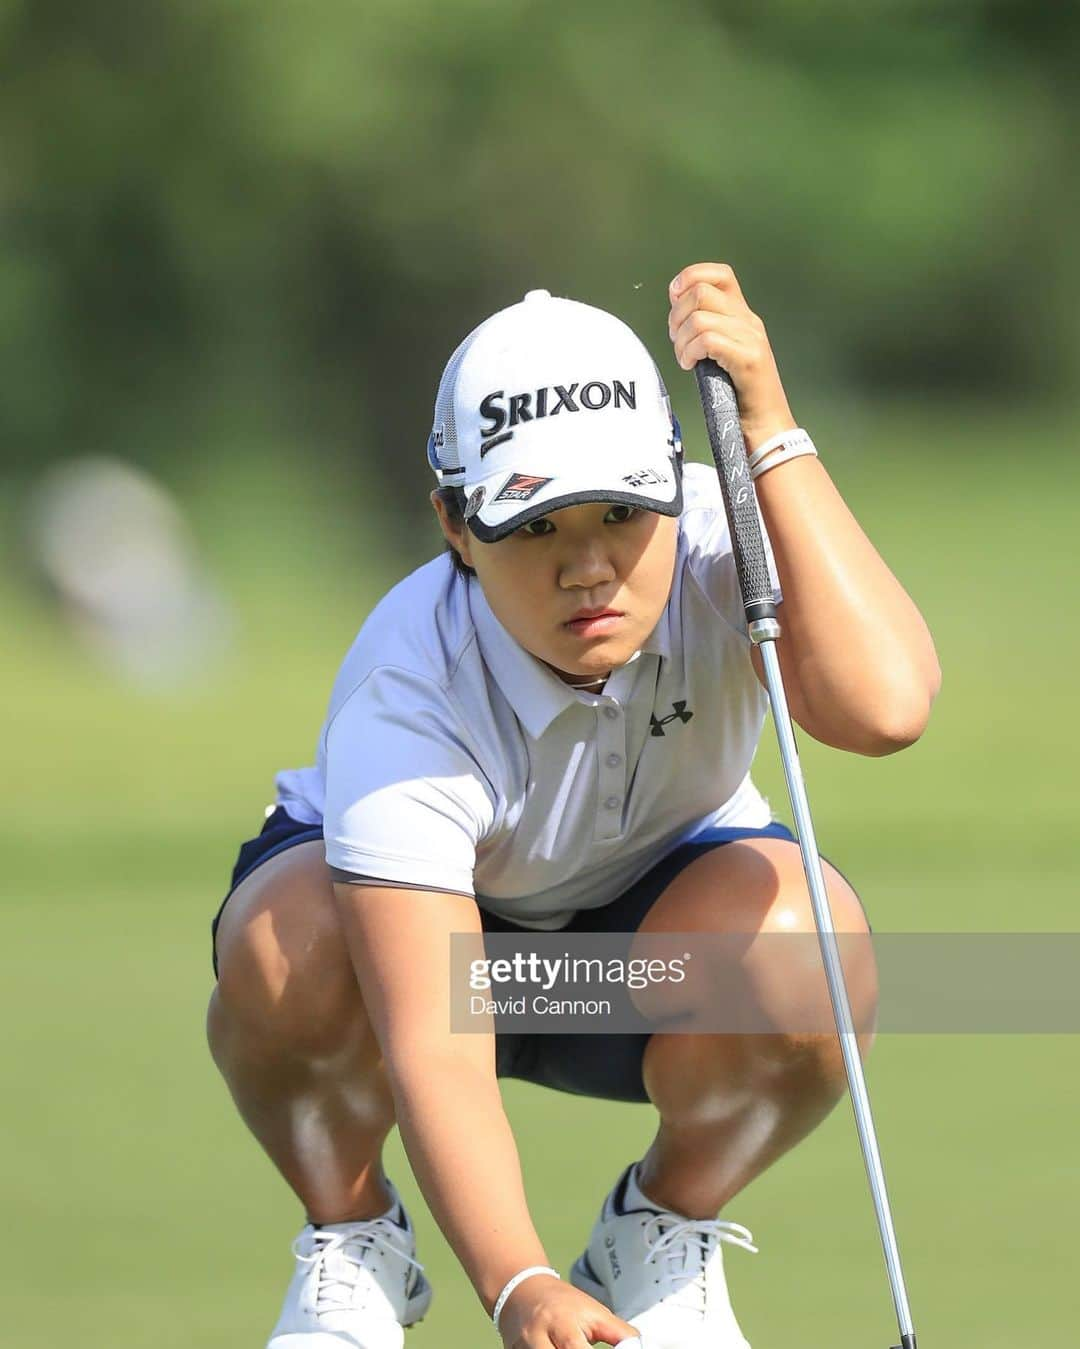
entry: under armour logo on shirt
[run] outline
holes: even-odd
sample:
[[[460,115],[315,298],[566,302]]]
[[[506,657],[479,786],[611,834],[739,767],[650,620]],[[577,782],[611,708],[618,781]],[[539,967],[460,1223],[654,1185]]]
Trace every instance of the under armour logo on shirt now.
[[[677,720],[683,723],[688,722],[694,715],[692,711],[687,711],[685,699],[673,702],[674,712],[660,720],[653,714],[650,719],[652,737],[665,735],[664,727],[673,721]]]

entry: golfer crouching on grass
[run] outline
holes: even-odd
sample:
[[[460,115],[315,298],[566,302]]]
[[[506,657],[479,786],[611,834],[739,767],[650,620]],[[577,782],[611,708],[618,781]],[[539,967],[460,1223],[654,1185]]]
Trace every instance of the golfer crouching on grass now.
[[[242,1117],[303,1205],[307,1222],[293,1244],[297,1265],[269,1349],[395,1349],[432,1300],[407,1213],[381,1165],[382,1143],[396,1122],[423,1196],[508,1347],[573,1349],[641,1334],[649,1349],[746,1349],[726,1288],[721,1246],[753,1247],[751,1234],[726,1216],[741,1189],[820,1124],[846,1088],[835,1034],[455,1035],[449,1030],[451,933],[815,931],[798,845],[748,776],[768,708],[759,653],[749,642],[718,480],[712,467],[683,463],[677,425],[652,358],[627,326],[605,312],[537,290],[474,329],[449,360],[438,394],[428,456],[440,483],[431,498],[450,549],[394,586],[365,621],[337,676],[314,767],[279,773],[276,804],[258,837],[242,845],[229,895],[213,922],[216,985],[208,1011],[209,1046]],[[903,749],[921,736],[941,678],[932,641],[918,610],[859,527],[789,407],[762,321],[750,310],[729,265],[693,264],[670,284],[669,334],[682,369],[711,356],[733,377],[784,628],[778,651],[792,716],[808,735],[830,746],[873,757]],[[646,1154],[617,1175],[567,1281],[551,1268],[526,1206],[518,1156],[497,1085],[506,1075],[579,1095],[653,1103],[658,1130]],[[826,1002],[822,973],[765,942],[745,945],[738,978],[764,1018],[783,1028],[810,998]],[[846,970],[863,1054],[872,1040],[877,984],[868,942]],[[860,899],[835,866],[823,864],[838,932],[868,931]]]

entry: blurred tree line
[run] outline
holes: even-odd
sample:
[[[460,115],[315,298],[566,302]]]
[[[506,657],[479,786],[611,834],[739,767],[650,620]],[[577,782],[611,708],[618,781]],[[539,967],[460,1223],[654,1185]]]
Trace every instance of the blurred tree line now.
[[[294,442],[318,462],[373,464],[406,518],[426,506],[424,448],[435,385],[449,350],[479,318],[539,285],[614,309],[641,332],[667,371],[665,284],[678,266],[706,257],[732,261],[754,308],[766,318],[788,382],[803,387],[1052,398],[1064,391],[1078,355],[1075,157],[1079,7],[1073,4],[803,0],[544,3],[539,0],[275,0],[257,5],[248,0],[0,0],[0,104],[5,144],[0,176],[0,468],[21,475],[61,455],[106,450],[179,473],[244,441]]]

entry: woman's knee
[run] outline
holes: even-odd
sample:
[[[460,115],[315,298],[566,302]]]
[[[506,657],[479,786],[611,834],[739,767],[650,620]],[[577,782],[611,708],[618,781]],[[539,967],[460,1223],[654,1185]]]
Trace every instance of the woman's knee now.
[[[367,1019],[336,907],[321,844],[301,844],[267,861],[239,885],[224,908],[216,939],[219,974],[211,1025],[229,1023],[266,1042],[300,1051],[325,1049],[356,1033],[355,1021]]]
[[[642,925],[642,932],[707,932],[703,960],[682,987],[681,1010],[708,1030],[778,1034],[781,1039],[789,1036],[800,1054],[817,1038],[836,1044],[831,1008],[811,902],[797,844],[774,839],[747,839],[707,853],[683,871]],[[856,1025],[864,1051],[869,1047],[877,1004],[877,974],[866,915],[857,893],[837,869],[823,860],[822,867]]]
[[[832,1060],[838,1051],[831,999],[811,900],[800,861],[797,872],[788,861],[788,875],[761,926],[762,941],[748,952],[746,966],[748,977],[771,1019],[802,1053],[812,1045]],[[822,869],[845,983],[861,1051],[865,1056],[872,1043],[878,1003],[877,967],[866,912],[856,891],[835,867],[823,860]]]

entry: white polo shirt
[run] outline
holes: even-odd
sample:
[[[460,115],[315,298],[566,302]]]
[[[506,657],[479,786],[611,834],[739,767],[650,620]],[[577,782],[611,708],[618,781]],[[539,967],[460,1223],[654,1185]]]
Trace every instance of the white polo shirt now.
[[[676,845],[710,825],[767,825],[772,812],[748,776],[769,702],[753,671],[727,522],[714,469],[687,463],[673,588],[667,606],[648,641],[627,664],[613,671],[600,695],[575,692],[516,642],[495,618],[476,579],[458,576],[447,553],[419,568],[388,592],[363,625],[336,678],[314,766],[277,774],[277,799],[295,819],[324,826],[328,865],[353,874],[474,895],[482,907],[526,927],[555,930],[569,922],[575,911],[608,904]],[[766,534],[775,599],[782,598]]]

